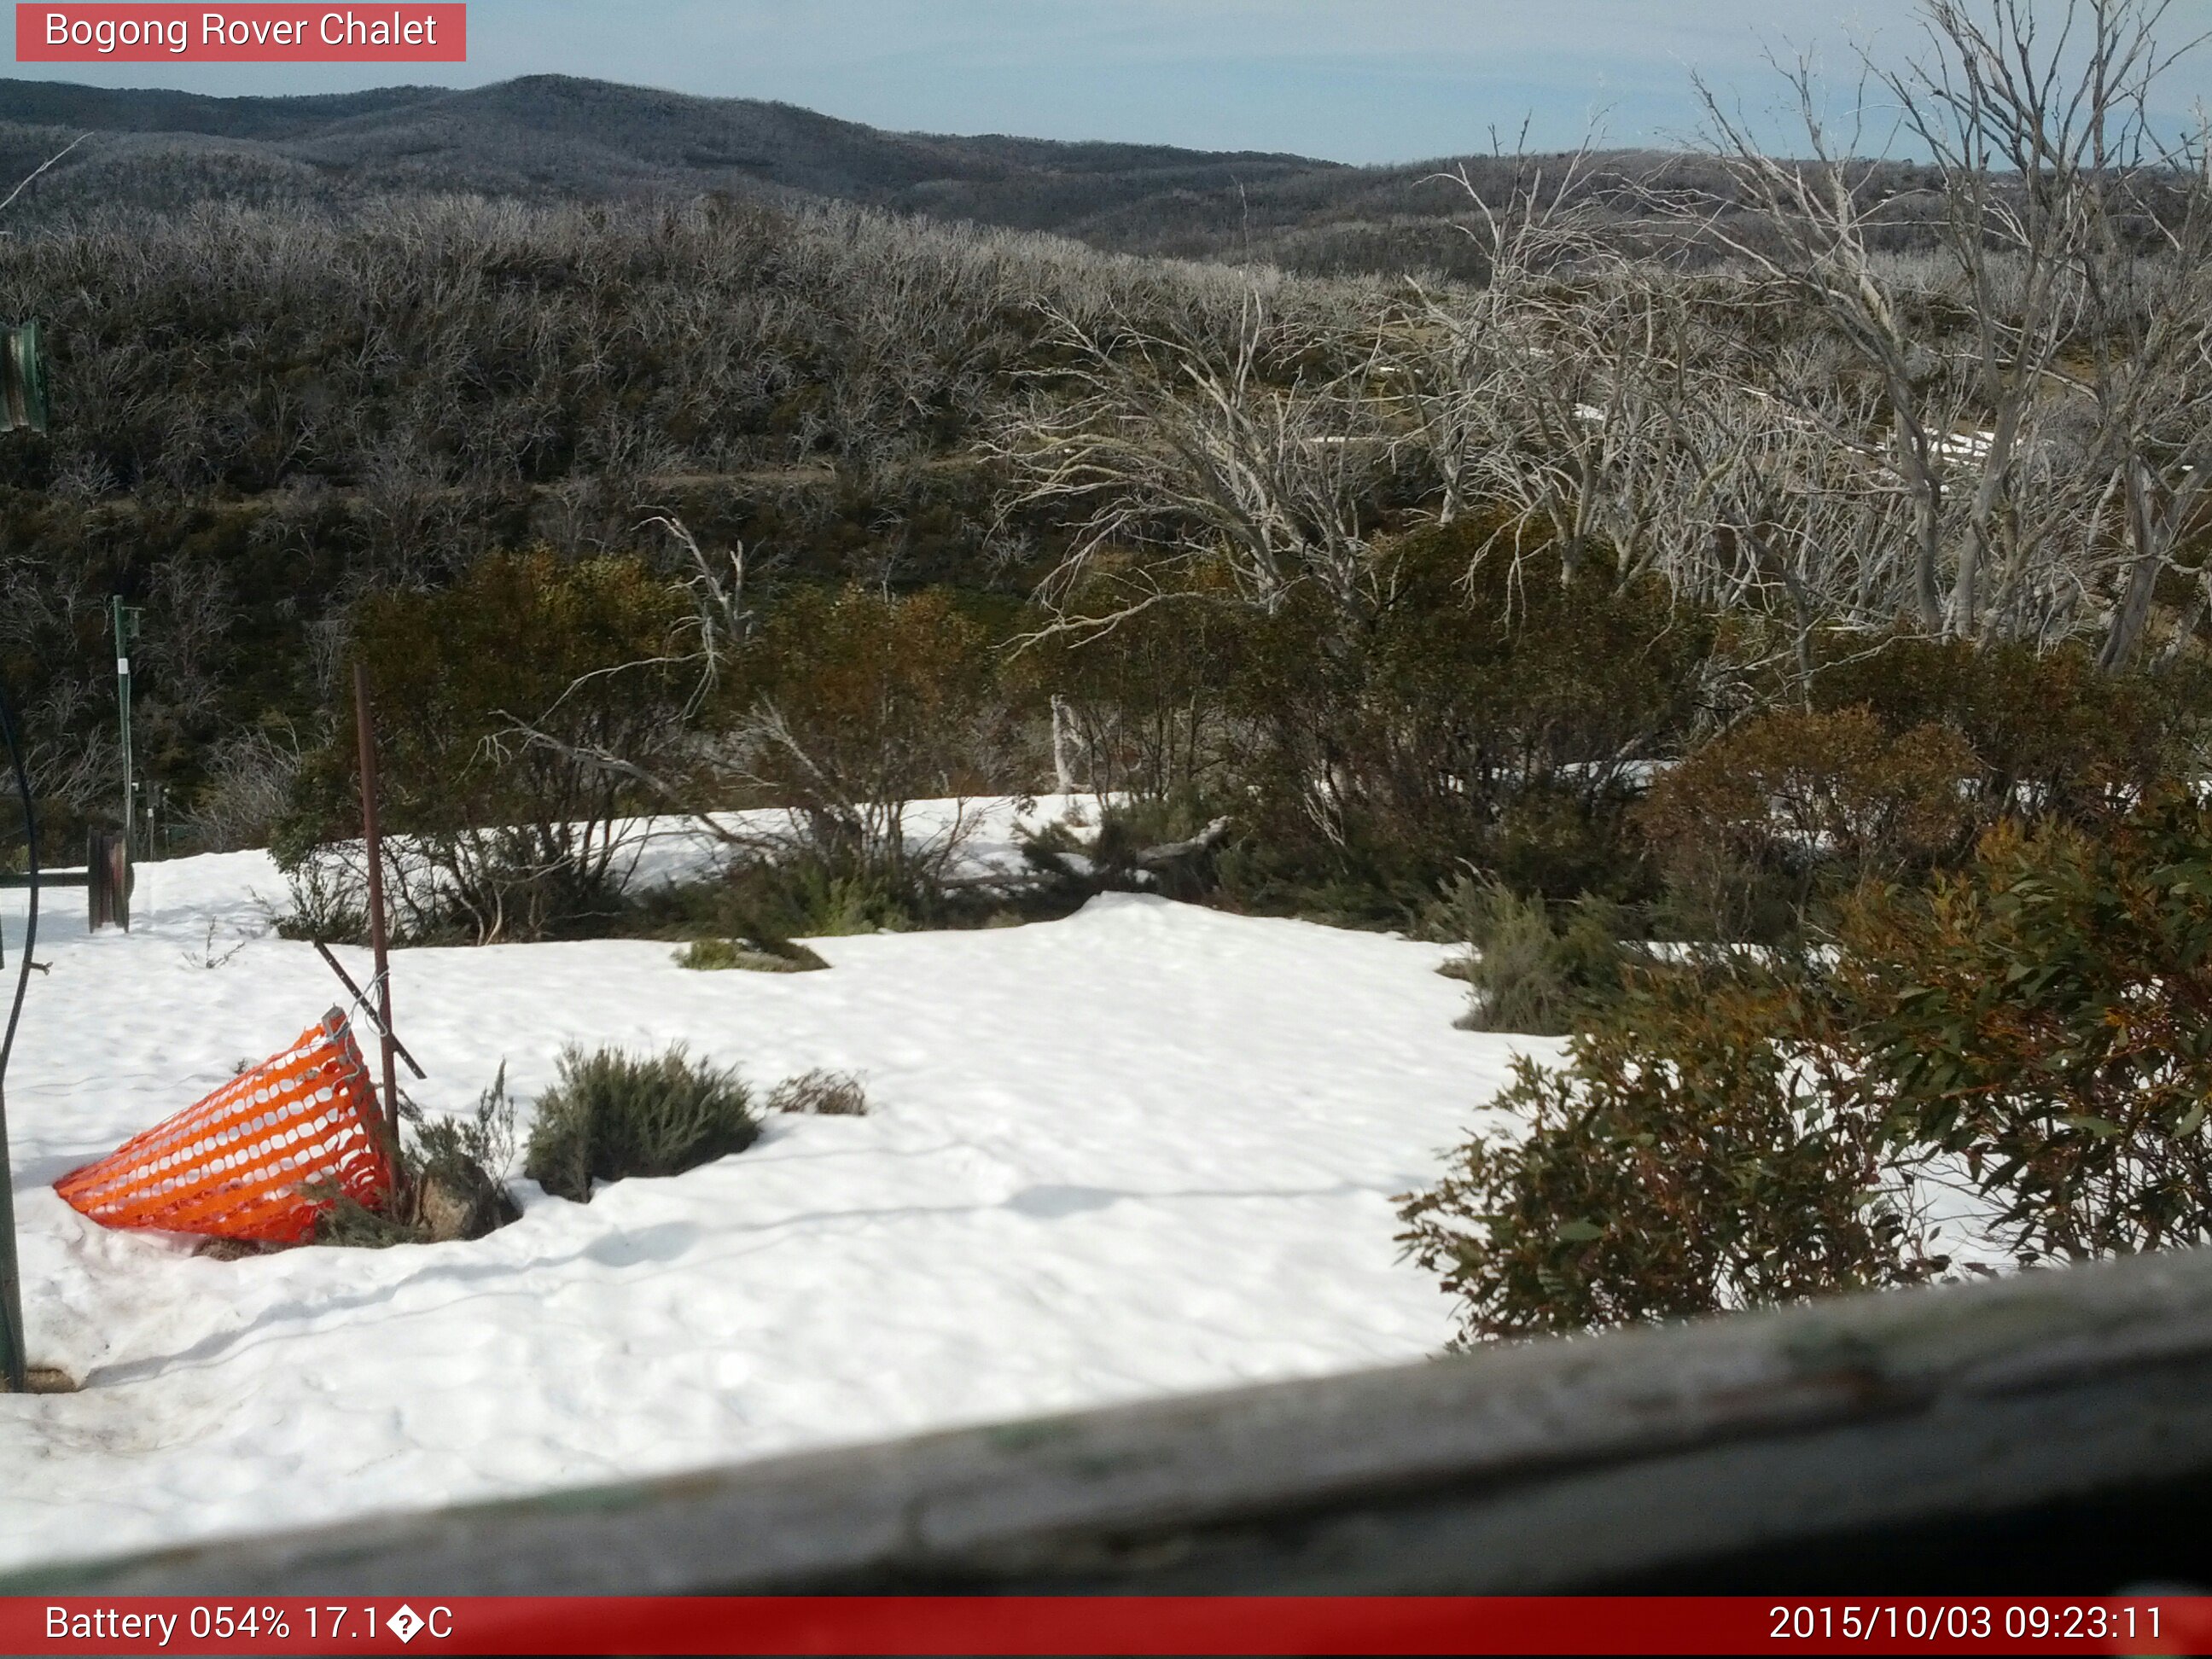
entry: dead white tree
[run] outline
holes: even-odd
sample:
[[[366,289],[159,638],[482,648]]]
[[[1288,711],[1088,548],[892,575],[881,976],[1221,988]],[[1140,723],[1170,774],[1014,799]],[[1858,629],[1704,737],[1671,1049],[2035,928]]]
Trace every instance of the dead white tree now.
[[[2068,0],[2052,22],[2018,0],[1928,0],[1922,9],[1929,49],[1900,68],[1867,64],[1856,109],[1878,88],[1932,169],[1935,185],[1916,194],[1882,188],[1889,172],[1861,154],[1862,128],[1832,141],[1809,68],[1789,70],[1808,150],[1801,160],[1770,156],[1701,85],[1712,132],[1739,200],[1652,196],[1826,323],[1879,387],[1887,462],[1912,508],[1909,615],[1927,633],[1972,640],[2041,639],[2100,626],[2103,661],[2115,668],[2130,659],[2143,632],[2154,586],[2196,504],[2201,380],[2206,296],[2202,149],[2160,146],[2149,114],[2151,87],[2193,41],[2167,51],[2156,40],[2166,0]],[[1942,257],[1940,282],[1916,288],[1875,250],[1878,232],[1909,210],[1932,228]],[[1801,406],[1845,449],[1864,450],[1871,433],[1836,428],[1809,399]]]
[[[1480,286],[1423,294],[1416,318],[1390,337],[1397,378],[1387,385],[1437,488],[1437,518],[1448,523],[1477,501],[1501,517],[1484,555],[1503,549],[1517,567],[1539,548],[1571,577],[1601,545],[1610,550],[1620,580],[1639,574],[1656,550],[1654,531],[1676,507],[1653,488],[1663,472],[1665,405],[1680,401],[1682,363],[1671,288],[1620,251],[1595,223],[1586,202],[1589,155],[1584,151],[1516,179],[1494,205],[1464,169],[1453,176],[1471,204],[1467,230],[1488,272]]]
[[[1208,597],[1191,578],[1203,567],[1224,578],[1211,597],[1273,612],[1300,586],[1316,586],[1346,617],[1369,614],[1376,600],[1367,525],[1395,462],[1376,374],[1382,358],[1354,327],[1340,333],[1287,329],[1257,291],[1248,291],[1227,337],[1169,338],[1119,316],[1105,325],[1053,314],[1048,345],[1065,362],[1039,375],[1036,395],[1006,412],[987,447],[1018,479],[1016,504],[1064,512],[1077,526],[1068,552],[1042,585],[1039,596],[1059,612],[1052,631],[1092,636],[1155,605]],[[1322,367],[1297,367],[1309,356]]]

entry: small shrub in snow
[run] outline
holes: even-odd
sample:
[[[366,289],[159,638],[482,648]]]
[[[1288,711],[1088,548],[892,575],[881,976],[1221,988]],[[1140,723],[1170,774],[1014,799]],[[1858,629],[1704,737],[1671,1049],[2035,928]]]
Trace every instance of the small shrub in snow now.
[[[758,1137],[759,1121],[749,1091],[733,1072],[691,1060],[680,1043],[657,1056],[635,1055],[617,1050],[568,1048],[561,1057],[556,1084],[539,1097],[526,1152],[523,1172],[550,1193],[580,1202],[589,1201],[594,1182],[676,1174],[745,1149]]]
[[[807,920],[802,931],[817,937],[842,937],[877,933],[908,931],[914,925],[912,913],[884,878],[870,873],[835,874],[825,866],[805,866],[799,872],[799,893]]]
[[[1464,1030],[1555,1035],[1567,1033],[1620,994],[1627,953],[1616,936],[1622,924],[1617,907],[1586,895],[1557,921],[1541,896],[1517,895],[1501,885],[1462,877],[1448,893],[1444,908],[1455,924],[1452,931],[1470,945],[1470,955],[1446,966],[1471,986],[1470,1008],[1457,1024]]]
[[[674,956],[678,965],[688,969],[710,971],[731,969],[783,974],[826,969],[830,964],[806,946],[787,940],[771,945],[746,940],[709,939],[693,940]]]
[[[766,1103],[771,1112],[816,1115],[865,1115],[869,1109],[861,1080],[853,1073],[817,1068],[785,1080],[772,1091]]]
[[[371,1211],[342,1193],[318,1222],[315,1238],[319,1243],[367,1248],[477,1238],[519,1218],[520,1212],[502,1183],[514,1152],[514,1113],[503,1062],[492,1085],[482,1092],[470,1115],[427,1120],[403,1103],[414,1133],[402,1142],[398,1200],[387,1213]]]

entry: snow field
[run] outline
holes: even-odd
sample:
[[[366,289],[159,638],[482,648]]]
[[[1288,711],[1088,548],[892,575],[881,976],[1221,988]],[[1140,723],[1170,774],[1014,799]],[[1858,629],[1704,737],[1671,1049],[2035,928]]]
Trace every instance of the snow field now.
[[[262,854],[183,860],[143,871],[137,932],[88,938],[70,892],[53,896],[8,1092],[32,1358],[82,1378],[77,1395],[0,1397],[0,1565],[15,1565],[629,1477],[974,1422],[1419,1358],[1448,1337],[1450,1305],[1427,1274],[1397,1258],[1393,1195],[1427,1182],[1505,1079],[1511,1052],[1554,1044],[1455,1031],[1464,988],[1434,973],[1443,947],[1110,895],[1066,921],[1012,928],[817,939],[830,971],[789,975],[678,969],[667,944],[623,940],[398,952],[392,974],[398,1029],[431,1075],[411,1091],[432,1110],[465,1110],[504,1059],[523,1102],[550,1083],[562,1044],[689,1045],[762,1086],[815,1066],[863,1073],[871,1116],[774,1120],[756,1148],[680,1177],[614,1183],[580,1206],[520,1186],[524,1218],[482,1242],[374,1251],[311,1248],[230,1262],[193,1255],[189,1240],[106,1231],[68,1210],[48,1184],[287,1042],[341,995],[312,949],[262,932],[283,885]],[[680,836],[649,850],[641,873],[671,874],[699,854]],[[975,859],[1005,863],[1005,811]],[[22,900],[7,896],[11,972]],[[367,952],[340,952],[365,981]]]

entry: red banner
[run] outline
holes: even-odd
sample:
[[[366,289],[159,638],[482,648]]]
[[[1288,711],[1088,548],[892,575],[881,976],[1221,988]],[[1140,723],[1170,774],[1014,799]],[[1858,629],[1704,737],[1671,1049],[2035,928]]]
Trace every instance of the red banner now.
[[[2199,1653],[2212,1650],[2212,1598],[1559,1597],[817,1597],[223,1599],[218,1598],[0,1598],[0,1651],[18,1655],[289,1654],[1169,1655],[1901,1653]]]
[[[464,62],[466,57],[465,3],[341,4],[245,3],[194,5],[167,3],[28,3],[20,0],[15,10],[17,62]]]

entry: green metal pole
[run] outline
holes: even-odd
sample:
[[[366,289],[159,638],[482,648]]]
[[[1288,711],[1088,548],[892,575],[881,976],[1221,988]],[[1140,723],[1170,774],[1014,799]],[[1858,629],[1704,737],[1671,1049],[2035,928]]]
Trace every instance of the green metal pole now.
[[[0,1378],[9,1390],[21,1393],[27,1388],[27,1352],[21,1297],[13,1206],[11,1166],[5,1114],[4,1084],[30,969],[39,916],[40,866],[35,808],[20,731],[3,686],[0,688],[0,745],[7,749],[24,816],[27,880],[26,922],[15,990],[0,1027]],[[0,331],[0,432],[24,428],[45,432],[48,415],[44,357],[36,322]],[[128,753],[127,696],[125,720]]]
[[[9,1391],[21,1393],[27,1388],[27,1353],[21,1296],[12,1195],[11,1158],[6,1121],[4,1084],[35,941],[39,913],[40,865],[35,808],[22,753],[21,738],[4,687],[0,687],[0,745],[7,750],[24,817],[27,874],[26,922],[15,993],[0,1028],[0,1379]]]

